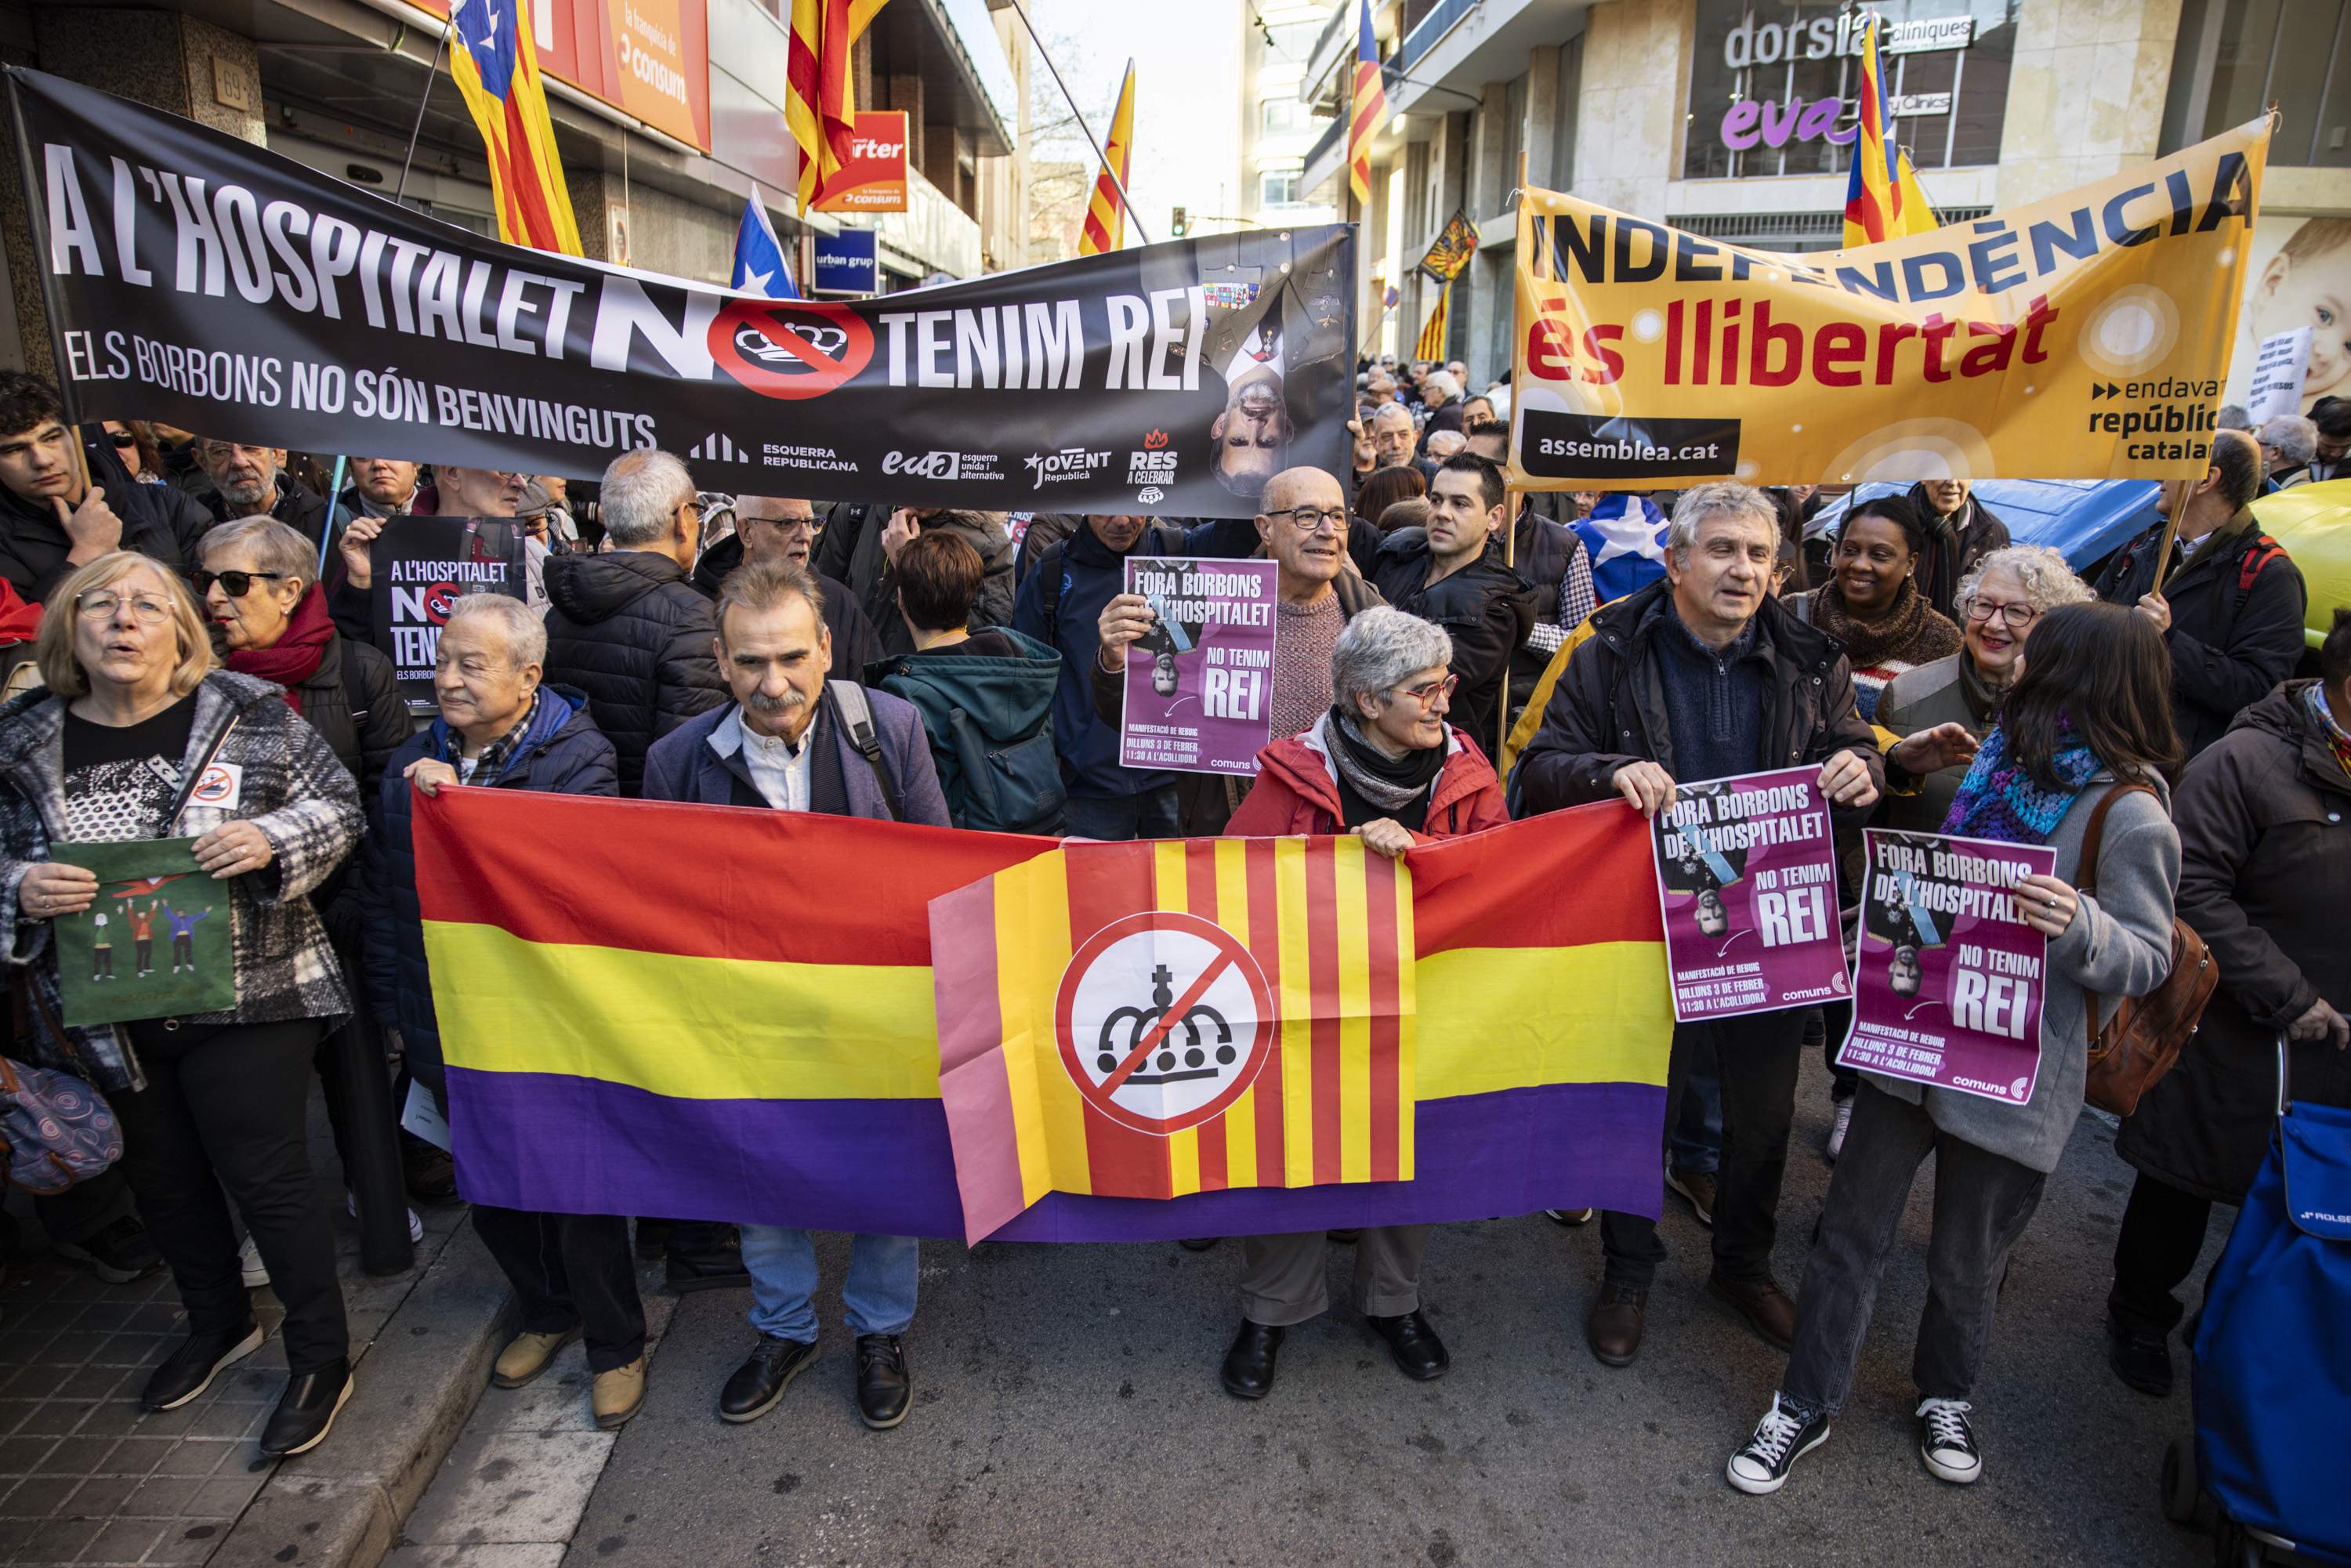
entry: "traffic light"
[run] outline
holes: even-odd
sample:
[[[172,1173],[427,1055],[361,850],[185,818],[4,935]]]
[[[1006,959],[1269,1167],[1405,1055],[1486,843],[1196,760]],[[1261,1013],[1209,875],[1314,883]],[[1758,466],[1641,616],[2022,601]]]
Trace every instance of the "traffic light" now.
[[[1171,233],[1173,237],[1181,238],[1186,236],[1187,230],[1187,209],[1184,206],[1178,205],[1172,208]]]

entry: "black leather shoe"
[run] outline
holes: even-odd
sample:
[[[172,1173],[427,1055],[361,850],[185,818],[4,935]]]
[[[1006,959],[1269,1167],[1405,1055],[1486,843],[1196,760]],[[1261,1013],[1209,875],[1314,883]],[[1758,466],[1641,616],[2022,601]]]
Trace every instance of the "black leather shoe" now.
[[[765,1415],[781,1400],[791,1379],[817,1358],[817,1343],[763,1334],[747,1359],[726,1382],[717,1410],[722,1419],[735,1424],[747,1423]]]
[[[715,1289],[747,1287],[750,1280],[741,1258],[739,1238],[734,1226],[673,1221],[666,1253],[665,1285],[673,1293],[683,1294]]]
[[[1217,1238],[1181,1239],[1178,1245],[1188,1251],[1200,1252],[1214,1248],[1221,1239]]]
[[[1328,1240],[1343,1244],[1353,1244],[1358,1241],[1361,1234],[1360,1228],[1330,1229],[1326,1233]]]
[[[859,1335],[854,1343],[858,1359],[857,1396],[861,1417],[871,1429],[889,1429],[904,1421],[911,1405],[911,1385],[901,1336],[894,1334]]]
[[[1237,1398],[1258,1399],[1270,1392],[1276,1371],[1276,1358],[1285,1334],[1283,1327],[1261,1325],[1245,1319],[1222,1364],[1220,1375],[1224,1389]]]
[[[1407,1376],[1422,1382],[1440,1377],[1449,1367],[1449,1354],[1418,1309],[1405,1314],[1391,1317],[1367,1316],[1367,1321],[1388,1346],[1399,1369]]]
[[[346,1361],[339,1359],[319,1371],[291,1378],[279,1404],[265,1427],[259,1448],[264,1457],[280,1458],[308,1451],[323,1441],[355,1385]]]
[[[2174,1371],[2167,1336],[2130,1329],[2110,1315],[2107,1321],[2109,1364],[2118,1378],[2131,1388],[2158,1398],[2168,1396],[2174,1383]]]
[[[265,1339],[262,1331],[249,1316],[242,1326],[215,1333],[193,1333],[152,1374],[142,1393],[141,1404],[151,1413],[178,1408],[200,1396],[220,1372],[259,1349]]]

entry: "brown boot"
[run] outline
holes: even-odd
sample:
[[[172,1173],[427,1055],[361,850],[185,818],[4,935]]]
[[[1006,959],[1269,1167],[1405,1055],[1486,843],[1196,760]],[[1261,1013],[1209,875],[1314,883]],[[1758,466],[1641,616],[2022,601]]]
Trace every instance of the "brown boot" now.
[[[1708,1292],[1734,1306],[1765,1340],[1782,1352],[1791,1350],[1795,1325],[1795,1303],[1769,1277],[1754,1281],[1733,1281],[1715,1272],[1709,1275]]]
[[[624,1366],[596,1374],[591,1387],[591,1406],[599,1428],[612,1429],[622,1426],[640,1410],[645,1397],[647,1365],[643,1354]]]
[[[1610,1367],[1632,1364],[1638,1353],[1644,1331],[1644,1313],[1648,1291],[1609,1283],[1604,1286],[1587,1320],[1587,1339],[1594,1357]]]

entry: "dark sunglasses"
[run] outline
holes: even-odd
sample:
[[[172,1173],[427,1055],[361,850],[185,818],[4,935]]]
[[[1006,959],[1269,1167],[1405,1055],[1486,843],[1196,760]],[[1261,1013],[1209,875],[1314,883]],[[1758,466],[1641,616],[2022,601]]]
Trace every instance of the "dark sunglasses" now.
[[[229,570],[216,573],[201,569],[193,574],[193,584],[199,596],[206,594],[214,583],[218,583],[229,597],[240,599],[247,594],[256,580],[284,580],[288,574],[263,571]]]
[[[119,449],[130,449],[135,447],[138,439],[135,434],[127,430],[109,433],[112,444]]]

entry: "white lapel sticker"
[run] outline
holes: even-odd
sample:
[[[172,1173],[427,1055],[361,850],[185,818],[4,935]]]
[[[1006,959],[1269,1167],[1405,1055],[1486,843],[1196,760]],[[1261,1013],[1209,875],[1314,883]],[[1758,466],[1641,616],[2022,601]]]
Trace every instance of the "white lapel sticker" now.
[[[191,804],[223,810],[236,808],[241,801],[242,765],[215,761],[206,765],[190,798]]]

